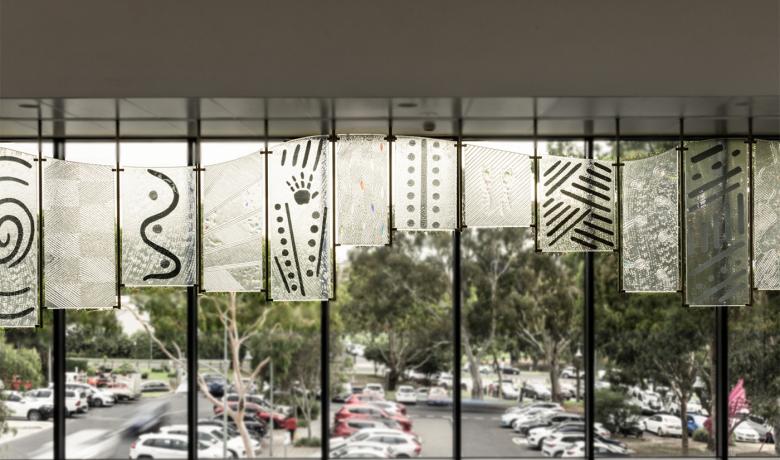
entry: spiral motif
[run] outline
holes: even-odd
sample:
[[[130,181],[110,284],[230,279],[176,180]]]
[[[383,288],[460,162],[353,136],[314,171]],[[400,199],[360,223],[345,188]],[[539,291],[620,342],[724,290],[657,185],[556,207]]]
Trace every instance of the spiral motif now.
[[[5,212],[0,218],[0,264],[7,265],[10,269],[22,262],[31,249],[34,238],[34,219],[32,214],[25,204],[19,200],[14,198],[4,198],[0,200],[0,210],[5,207],[12,206],[17,209],[17,213]],[[21,219],[16,215],[23,214],[25,218]]]
[[[151,279],[170,279],[175,277],[181,272],[181,261],[175,254],[168,249],[157,244],[150,239],[147,234],[147,229],[155,222],[167,216],[173,212],[178,205],[180,196],[177,188],[174,182],[167,175],[155,170],[147,169],[148,173],[157,178],[162,180],[171,189],[173,196],[172,200],[166,209],[147,218],[142,223],[140,229],[140,235],[143,241],[150,247],[165,257],[159,265],[163,268],[168,268],[173,261],[173,267],[169,271],[161,273],[154,273],[148,274],[143,277],[144,281]],[[162,232],[162,225],[156,224],[151,227],[153,232],[158,234]],[[155,200],[159,197],[156,191],[151,191],[149,195],[150,199]]]

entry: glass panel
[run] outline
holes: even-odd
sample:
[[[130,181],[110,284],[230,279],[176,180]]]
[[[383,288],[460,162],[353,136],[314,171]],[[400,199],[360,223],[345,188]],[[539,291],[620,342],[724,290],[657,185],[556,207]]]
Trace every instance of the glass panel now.
[[[336,163],[337,237],[338,244],[347,245],[379,246],[389,243],[389,153],[388,144],[384,137],[375,135],[367,136],[347,135],[340,138],[336,146]]]
[[[452,288],[449,266],[452,255],[452,235],[443,232],[421,233],[400,232],[394,235],[393,245],[375,248],[336,248],[345,274],[339,281],[340,296],[330,304],[330,348],[329,357],[331,412],[328,416],[330,423],[331,448],[342,446],[361,429],[380,428],[392,436],[396,457],[450,458],[452,454],[452,408],[453,388],[452,310],[450,295]],[[380,440],[372,436],[368,442]]]
[[[192,167],[166,168],[147,168],[125,167],[120,179],[121,194],[123,283],[128,286],[137,285],[191,285],[195,283],[195,177]]]
[[[394,226],[400,230],[451,230],[457,228],[457,154],[454,142],[412,137],[398,137],[393,147],[393,202]]]
[[[679,290],[679,249],[678,158],[676,150],[670,150],[662,154],[647,158],[624,162],[622,178],[622,251],[623,289],[627,291],[640,292],[673,292]]]
[[[534,192],[533,185],[532,162],[529,156],[521,154],[472,145],[468,145],[463,149],[464,170],[463,168],[464,180],[465,222],[468,227],[529,227],[532,222]]]
[[[754,285],[755,289],[774,290],[780,289],[780,185],[777,180],[780,176],[780,142],[759,140],[755,143],[754,164],[754,226]]]
[[[329,173],[330,157],[328,153],[329,143],[325,137],[311,137],[288,142],[275,147],[269,160],[269,220],[271,227],[268,232],[270,243],[271,297],[275,300],[323,300],[329,298],[331,290],[331,245],[330,231],[332,215],[329,211],[331,206],[331,189]]]
[[[604,251],[612,251],[615,247],[615,208],[614,169],[611,162],[606,161],[577,159],[554,156],[543,156],[539,161],[540,174],[538,178],[539,208],[538,213],[540,224],[538,239],[541,250],[547,252]]]
[[[583,457],[584,453],[575,449],[568,453],[568,443],[559,442],[545,450],[544,438],[556,433],[559,424],[568,423],[571,437],[584,438],[584,400],[585,388],[582,342],[582,256],[578,254],[540,254],[535,252],[533,229],[468,229],[463,232],[461,243],[464,300],[461,307],[462,327],[461,373],[462,385],[462,451],[466,458],[505,458],[559,456],[566,450],[568,456]]]
[[[780,303],[780,292],[759,292],[754,295],[753,303],[750,308],[729,309],[728,363],[729,367],[729,412],[732,441],[729,445],[729,456],[758,457],[780,457],[780,443],[776,440],[780,432],[780,408],[778,402],[780,395],[780,349],[777,345],[780,341],[780,317],[777,313]]]
[[[43,166],[43,205],[46,227],[44,235],[45,261],[45,299],[47,308],[110,308],[117,305],[116,286],[116,199],[115,174],[111,167],[85,164],[76,162],[48,159]]]
[[[36,219],[38,212],[38,178],[36,157],[9,149],[0,148],[0,167],[2,171],[0,178],[0,327],[34,327],[38,321],[38,240],[39,236]]]
[[[208,166],[203,173],[203,267],[204,287],[206,291],[260,291],[263,286],[262,282],[264,206],[264,159],[260,152],[231,161]]]
[[[746,145],[743,141],[711,141],[689,142],[684,165],[685,189],[686,281],[685,303],[691,305],[746,305],[750,301],[748,216],[747,209],[747,177],[748,171]]]
[[[41,314],[42,318],[42,327],[33,329],[26,328],[0,329],[0,377],[5,386],[0,392],[0,459],[53,459],[53,454],[53,400],[48,398],[33,398],[27,395],[29,391],[37,389],[47,389],[52,375],[51,347],[52,343],[52,312],[44,309]]]

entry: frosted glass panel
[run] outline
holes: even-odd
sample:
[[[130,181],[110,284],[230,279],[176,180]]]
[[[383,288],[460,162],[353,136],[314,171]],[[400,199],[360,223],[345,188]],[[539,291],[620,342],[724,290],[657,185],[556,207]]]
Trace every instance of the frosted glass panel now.
[[[375,135],[342,135],[336,145],[336,179],[337,243],[344,245],[380,246],[389,243],[389,154],[388,143],[383,136]]]
[[[47,159],[43,166],[43,206],[45,221],[44,243],[45,257],[45,299],[47,308],[78,308],[88,309],[111,308],[117,305],[116,288],[116,232],[115,221],[116,201],[115,174],[110,166],[93,165],[53,159]]]
[[[264,199],[264,160],[262,154],[256,153],[232,161],[207,166],[203,174],[203,238],[202,242],[204,290],[209,291],[262,291],[263,233],[264,215],[263,211]]]
[[[544,156],[539,159],[538,194],[538,216],[540,221],[538,237],[540,250],[547,252],[609,251],[615,250],[616,219],[615,214],[615,186],[614,169],[611,162],[553,156]]]
[[[457,228],[457,154],[454,142],[412,137],[398,137],[393,147],[393,207],[395,227],[400,230],[451,230]]]
[[[677,151],[674,149],[649,158],[624,162],[622,178],[622,239],[623,289],[627,291],[640,292],[673,292],[679,290],[679,243],[678,160]]]
[[[780,290],[780,142],[759,140],[755,145],[755,149],[753,165],[754,169],[754,239],[754,288],[764,290]]]
[[[157,285],[184,286],[194,284],[196,267],[195,254],[195,174],[192,167],[148,168],[125,167],[120,179],[122,230],[122,282],[129,286]]]
[[[528,227],[532,224],[533,206],[533,180],[532,161],[528,155],[471,145],[467,145],[463,150],[464,170],[465,223],[469,227]]]
[[[685,302],[690,305],[714,306],[745,305],[749,303],[750,296],[749,273],[749,240],[747,207],[748,203],[747,185],[748,177],[747,145],[741,141],[702,141],[688,143],[684,165],[685,189],[686,283]]]
[[[275,300],[325,300],[330,297],[331,283],[330,218],[332,220],[329,172],[330,143],[323,137],[310,137],[284,143],[274,148],[269,161],[269,223],[271,286],[271,297]]]
[[[38,212],[37,191],[37,164],[33,156],[0,147],[0,327],[33,327],[37,324],[38,288],[38,235],[36,217]]]

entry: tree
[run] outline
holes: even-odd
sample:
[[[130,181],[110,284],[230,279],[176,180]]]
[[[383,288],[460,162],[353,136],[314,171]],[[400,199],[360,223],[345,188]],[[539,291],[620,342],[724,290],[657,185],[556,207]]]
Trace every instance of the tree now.
[[[434,356],[433,352],[451,343],[451,311],[449,291],[450,283],[446,266],[436,247],[442,247],[449,234],[406,234],[398,233],[392,246],[353,251],[349,255],[349,269],[343,278],[349,294],[347,300],[340,305],[340,311],[347,331],[354,333],[366,332],[380,352],[381,360],[388,368],[387,380],[388,390],[394,390],[404,371],[423,366]]]

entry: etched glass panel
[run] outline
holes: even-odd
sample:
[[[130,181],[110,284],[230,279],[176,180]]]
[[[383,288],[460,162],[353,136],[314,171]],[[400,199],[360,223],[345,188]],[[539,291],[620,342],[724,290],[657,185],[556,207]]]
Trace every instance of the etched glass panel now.
[[[610,162],[604,161],[552,156],[544,156],[539,159],[538,192],[538,216],[540,221],[538,239],[540,249],[545,252],[611,251],[615,249],[616,218],[615,213],[615,179],[614,168]]]
[[[749,271],[748,190],[748,158],[746,144],[741,141],[724,141],[710,140],[689,143],[684,162],[685,190],[686,283],[685,302],[690,305],[717,306],[747,305],[750,298]]]
[[[380,246],[389,243],[389,155],[388,142],[381,135],[347,135],[340,138],[336,146],[336,186],[337,242],[342,245]]]
[[[623,290],[633,292],[676,292],[679,288],[679,238],[678,161],[676,148],[662,154],[642,159],[624,162],[622,178],[622,254]]]
[[[324,137],[310,137],[287,142],[274,148],[269,161],[269,221],[271,297],[275,300],[326,300],[331,296],[331,243],[330,228],[332,216],[329,170],[329,141]]]
[[[754,171],[754,243],[754,288],[761,290],[780,290],[780,143],[773,141],[758,140],[756,144],[753,163]]]
[[[146,168],[126,167],[120,177],[122,232],[122,280],[125,285],[132,286],[157,285],[180,286],[193,285],[195,281],[196,260],[195,253],[195,173],[191,167]]]
[[[233,292],[262,290],[263,235],[264,173],[264,162],[262,154],[256,153],[227,162],[207,166],[203,174],[203,266],[204,290],[209,291],[220,291]]]
[[[44,244],[45,258],[45,300],[47,308],[93,309],[111,308],[117,305],[116,288],[116,229],[115,222],[116,200],[115,175],[110,166],[95,165],[52,159],[47,159],[43,166],[43,208],[45,220]]]
[[[464,178],[465,222],[468,227],[528,227],[532,225],[533,205],[533,185],[532,162],[528,155],[471,145],[467,145],[463,150],[464,168]]]
[[[452,230],[457,228],[457,155],[454,143],[440,140],[412,137],[398,137],[393,147],[393,210],[395,227],[400,230]]]
[[[37,164],[34,156],[0,147],[0,327],[35,327],[38,317],[38,240],[39,236],[36,219],[38,207],[37,196]]]

